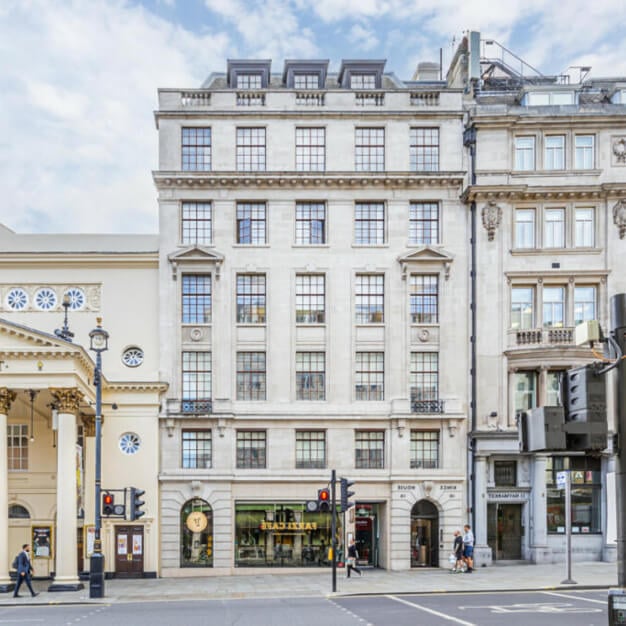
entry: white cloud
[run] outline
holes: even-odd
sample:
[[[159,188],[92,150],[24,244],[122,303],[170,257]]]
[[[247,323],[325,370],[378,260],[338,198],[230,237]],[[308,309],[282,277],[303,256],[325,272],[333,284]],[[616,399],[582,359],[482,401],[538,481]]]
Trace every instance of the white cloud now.
[[[157,135],[152,117],[158,86],[198,86],[211,69],[222,65],[230,42],[224,33],[194,35],[140,8],[121,1],[92,0],[88,3],[5,2],[0,17],[0,58],[11,60],[0,69],[0,90],[6,96],[0,121],[0,181],[3,191],[0,220],[15,230],[86,231],[103,228],[113,232],[155,232],[157,228],[157,206],[151,176],[157,157]]]
[[[348,40],[364,51],[369,51],[375,48],[379,45],[379,41],[373,29],[367,28],[360,24],[354,24],[351,28],[348,35]]]

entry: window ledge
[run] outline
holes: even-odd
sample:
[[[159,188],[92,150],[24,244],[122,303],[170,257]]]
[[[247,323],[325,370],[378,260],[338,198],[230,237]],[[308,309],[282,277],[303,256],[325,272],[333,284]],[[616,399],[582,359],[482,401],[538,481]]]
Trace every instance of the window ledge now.
[[[330,244],[324,243],[326,244],[300,244],[294,243],[293,245],[292,243],[292,248],[304,248],[308,249],[313,248],[330,248]]]
[[[388,243],[380,244],[361,244],[353,243],[351,247],[354,248],[378,248],[382,249],[389,248],[389,244]]]
[[[552,177],[556,175],[578,175],[597,176],[601,174],[603,170],[597,169],[577,169],[569,168],[571,169],[549,170],[540,170],[536,169],[528,170],[511,170],[511,176],[515,178],[522,177]]]
[[[584,254],[586,255],[593,254],[597,255],[602,253],[603,249],[601,248],[588,248],[516,248],[510,250],[510,254],[514,256],[535,255],[539,256],[544,255],[548,255],[552,256],[557,255],[565,255]]]
[[[268,243],[262,244],[249,244],[235,243],[231,245],[234,248],[268,248],[272,247]]]

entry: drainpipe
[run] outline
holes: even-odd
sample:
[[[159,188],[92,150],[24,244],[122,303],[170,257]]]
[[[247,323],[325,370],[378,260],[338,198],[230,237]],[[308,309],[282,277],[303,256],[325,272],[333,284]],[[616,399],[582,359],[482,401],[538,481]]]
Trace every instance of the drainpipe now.
[[[470,241],[471,260],[470,275],[470,302],[471,324],[470,349],[470,429],[468,435],[468,471],[467,498],[471,527],[476,533],[475,522],[476,490],[475,472],[476,468],[475,454],[476,450],[475,432],[477,423],[477,349],[476,344],[477,310],[477,291],[476,287],[477,279],[476,245],[477,231],[476,202],[473,200],[470,205],[471,228]],[[476,152],[476,128],[472,125],[467,125],[463,135],[464,147],[469,148],[470,188],[476,184],[475,164]]]

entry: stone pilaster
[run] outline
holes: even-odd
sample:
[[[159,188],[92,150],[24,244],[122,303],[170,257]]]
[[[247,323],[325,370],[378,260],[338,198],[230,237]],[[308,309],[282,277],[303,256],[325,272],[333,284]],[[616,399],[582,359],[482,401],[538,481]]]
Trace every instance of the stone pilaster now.
[[[474,520],[475,528],[472,529],[474,533],[475,542],[474,551],[474,557],[475,567],[492,564],[492,552],[487,543],[487,477],[488,468],[486,456],[477,455],[475,458],[475,474],[474,476],[476,500],[474,504]]]

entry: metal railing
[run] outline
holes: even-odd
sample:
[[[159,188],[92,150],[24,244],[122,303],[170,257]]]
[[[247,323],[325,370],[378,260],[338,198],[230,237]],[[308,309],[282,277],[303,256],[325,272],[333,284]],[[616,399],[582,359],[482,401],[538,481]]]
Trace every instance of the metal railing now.
[[[445,400],[411,400],[411,412],[421,414],[443,414],[444,410]]]
[[[208,399],[203,399],[201,400],[181,400],[181,412],[185,414],[197,415],[202,414],[212,414],[212,400]]]

